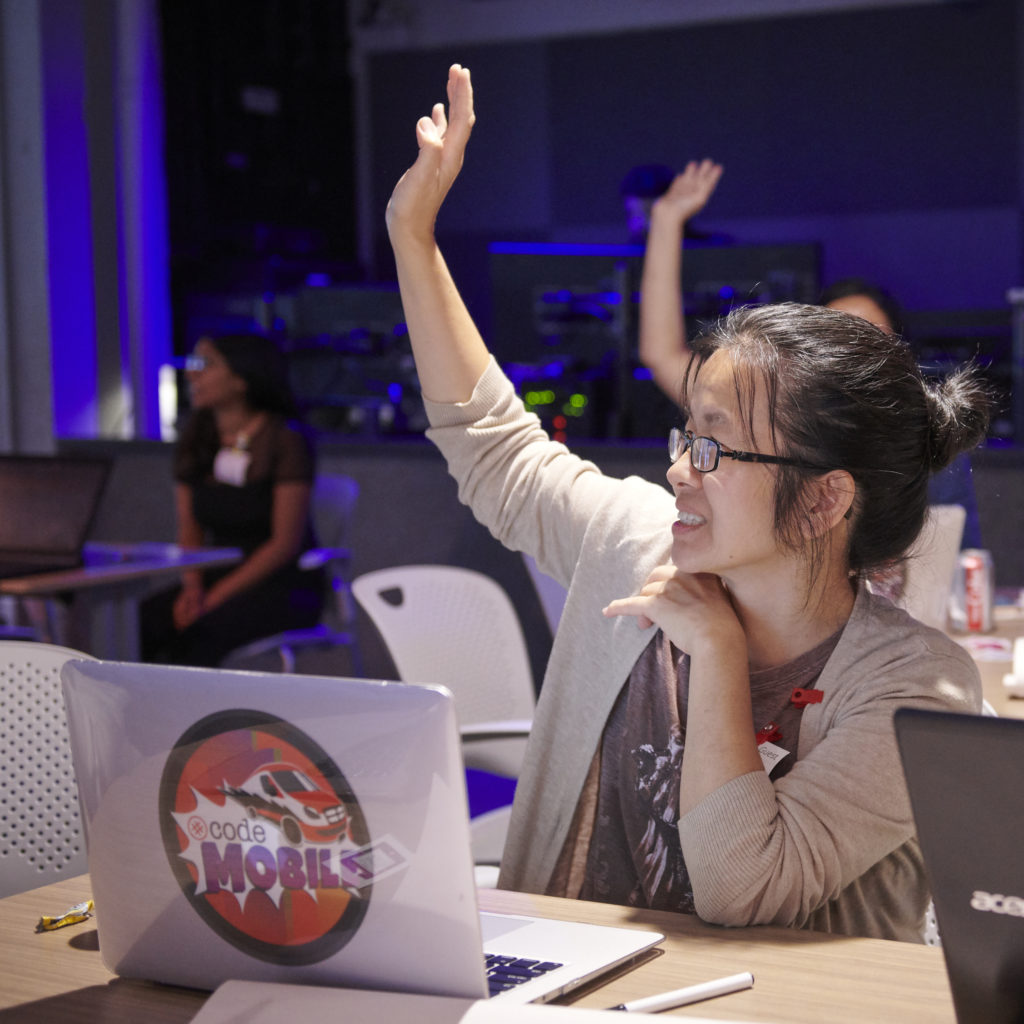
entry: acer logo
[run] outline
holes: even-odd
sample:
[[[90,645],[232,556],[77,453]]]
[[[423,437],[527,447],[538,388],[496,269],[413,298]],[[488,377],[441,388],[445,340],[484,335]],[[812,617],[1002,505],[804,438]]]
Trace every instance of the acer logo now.
[[[1001,894],[994,894],[979,890],[973,892],[970,905],[973,909],[985,912],[1008,915],[1016,917],[1024,917],[1024,898],[1016,896],[1008,896]]]

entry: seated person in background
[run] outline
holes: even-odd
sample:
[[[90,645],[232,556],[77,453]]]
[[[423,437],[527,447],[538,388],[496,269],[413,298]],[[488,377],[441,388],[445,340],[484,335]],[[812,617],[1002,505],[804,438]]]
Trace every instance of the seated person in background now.
[[[548,437],[490,355],[455,287],[433,234],[438,212],[461,167],[474,118],[469,72],[455,64],[448,76],[449,120],[441,103],[415,126],[420,154],[392,193],[386,217],[411,341],[434,440],[472,511],[508,548],[527,552],[569,591],[542,688],[501,867],[502,887],[686,912],[728,925],[773,924],[920,941],[928,893],[891,723],[897,705],[979,711],[982,693],[977,669],[964,648],[864,589],[863,574],[910,547],[925,520],[928,474],[985,434],[990,398],[970,370],[927,385],[905,346],[844,313],[796,304],[739,309],[698,342],[682,385],[685,431],[671,431],[669,489],[637,478],[614,480]]]
[[[698,165],[690,164],[682,174],[678,174],[669,166],[658,164],[645,164],[632,167],[620,184],[620,194],[626,219],[630,243],[640,245],[646,245],[651,224],[653,208],[658,199],[670,192],[674,186],[678,189],[683,182],[684,176]],[[710,232],[697,228],[687,218],[680,227],[680,236],[699,242],[728,243],[732,239],[720,232]]]
[[[650,224],[652,206],[659,196],[663,195],[673,181],[674,173],[669,166],[657,164],[634,165],[620,183],[620,196],[626,218],[630,243],[641,245],[645,244]]]
[[[886,332],[905,338],[905,331],[902,308],[892,295],[882,288],[859,277],[848,277],[837,281],[824,290],[819,300],[822,305],[861,317]]]
[[[884,289],[859,277],[849,277],[835,282],[823,291],[820,301],[822,305],[861,317],[886,332],[907,340],[902,308],[893,296]],[[961,546],[965,548],[981,548],[982,543],[976,496],[969,453],[963,452],[946,467],[932,477],[929,487],[929,500],[931,504],[958,504],[964,507],[966,514]]]
[[[201,339],[186,364],[192,411],[176,446],[174,464],[178,541],[184,548],[208,545],[242,548],[243,562],[228,568],[184,574],[182,586],[146,600],[141,611],[143,660],[214,667],[234,648],[281,630],[314,626],[322,613],[324,581],[321,570],[301,570],[297,563],[300,553],[314,544],[310,520],[310,499],[315,460],[309,438],[291,418],[293,411],[283,356],[271,340],[255,334]]]

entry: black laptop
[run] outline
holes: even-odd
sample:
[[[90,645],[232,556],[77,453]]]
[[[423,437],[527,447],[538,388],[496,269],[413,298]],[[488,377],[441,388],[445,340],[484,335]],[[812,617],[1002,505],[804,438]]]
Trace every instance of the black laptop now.
[[[1005,1024],[1024,1020],[1024,720],[906,709],[895,712],[896,733],[932,895],[958,1022]]]
[[[108,478],[110,463],[105,459],[52,456],[2,455],[0,459],[0,579],[74,568],[82,564],[84,546]]]

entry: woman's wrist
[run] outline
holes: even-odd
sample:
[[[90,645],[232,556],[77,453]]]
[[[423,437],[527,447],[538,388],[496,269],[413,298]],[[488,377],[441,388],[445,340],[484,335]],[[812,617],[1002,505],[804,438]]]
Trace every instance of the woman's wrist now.
[[[689,652],[691,662],[698,661],[720,665],[733,664],[742,666],[745,670],[747,663],[747,647],[746,636],[738,622],[735,627],[726,624],[698,631],[699,638],[691,642]]]
[[[400,225],[389,226],[389,238],[396,260],[411,265],[433,261],[439,251],[432,224],[429,228],[405,223]]]
[[[680,232],[688,219],[687,213],[679,208],[677,204],[672,203],[661,200],[657,200],[652,204],[650,221],[651,227],[660,226]]]

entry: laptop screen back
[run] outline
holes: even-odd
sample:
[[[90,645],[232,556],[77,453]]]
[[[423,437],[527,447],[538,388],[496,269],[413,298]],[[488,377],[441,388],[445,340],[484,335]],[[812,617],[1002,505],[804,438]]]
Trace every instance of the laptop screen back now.
[[[1024,1019],[1024,750],[1024,721],[902,708],[895,715],[896,732],[935,910],[958,1021],[997,1024]]]
[[[101,951],[108,967],[117,974],[212,989],[227,978],[340,984],[472,997],[486,995],[462,769],[452,698],[444,689],[360,680],[74,661],[62,673],[71,744],[83,813]]]
[[[3,555],[54,556],[57,563],[62,559],[73,561],[79,558],[99,503],[109,470],[109,464],[104,460],[38,456],[0,456],[0,551]]]

